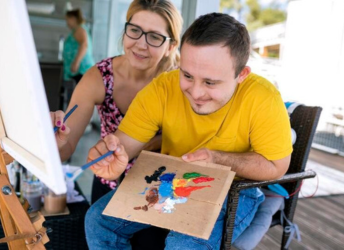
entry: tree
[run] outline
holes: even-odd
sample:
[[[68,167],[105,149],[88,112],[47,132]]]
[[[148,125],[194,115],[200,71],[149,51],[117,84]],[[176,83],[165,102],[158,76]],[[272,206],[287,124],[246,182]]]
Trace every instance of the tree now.
[[[246,16],[246,25],[249,31],[251,31],[264,26],[276,23],[286,21],[286,11],[279,9],[279,5],[277,0],[272,2],[269,7],[263,9],[258,0],[220,0],[220,9],[221,13],[224,9],[228,9],[235,10],[238,14],[238,20],[241,21],[242,13],[248,9],[248,12]]]
[[[262,21],[263,25],[267,25],[285,21],[286,19],[286,12],[281,10],[269,8],[263,10],[262,11],[259,18]]]
[[[249,8],[249,12],[247,16],[246,15],[247,28],[251,31],[264,26],[276,23],[282,22],[286,20],[286,12],[282,10],[280,10],[278,4],[274,2],[267,8],[263,9],[260,5],[258,1],[259,0],[246,0],[246,3]]]
[[[238,20],[241,20],[242,13],[244,5],[243,6],[242,0],[221,0],[220,3],[220,10],[222,13],[224,9],[234,9],[238,14]]]
[[[263,26],[263,24],[261,20],[260,19],[260,15],[262,11],[261,7],[257,0],[246,0],[246,4],[249,8],[249,12],[246,17],[247,27],[249,31],[254,30],[258,28]]]

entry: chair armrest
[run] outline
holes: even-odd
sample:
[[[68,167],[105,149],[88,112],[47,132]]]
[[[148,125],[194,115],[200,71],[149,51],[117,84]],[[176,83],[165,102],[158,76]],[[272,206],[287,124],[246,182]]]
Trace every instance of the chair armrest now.
[[[271,184],[292,182],[310,178],[315,178],[316,174],[313,170],[310,170],[299,173],[287,174],[282,177],[282,178],[275,180],[265,181],[261,181],[241,180],[234,180],[231,187],[232,190],[240,190],[249,188],[266,186]]]

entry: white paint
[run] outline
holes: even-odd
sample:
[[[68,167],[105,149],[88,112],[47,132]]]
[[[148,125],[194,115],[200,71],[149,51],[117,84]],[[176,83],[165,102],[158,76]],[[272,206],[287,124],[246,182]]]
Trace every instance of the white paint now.
[[[164,202],[160,204],[158,203],[154,205],[154,209],[158,210],[159,212],[166,213],[172,213],[175,209],[175,204],[179,204],[186,203],[188,199],[185,197],[181,197],[176,199],[174,198],[167,198]]]

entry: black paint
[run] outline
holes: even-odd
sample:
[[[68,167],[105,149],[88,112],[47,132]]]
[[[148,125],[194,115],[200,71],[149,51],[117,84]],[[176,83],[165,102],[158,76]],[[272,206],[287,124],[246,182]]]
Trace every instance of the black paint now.
[[[153,181],[158,181],[158,177],[166,170],[166,167],[164,166],[162,166],[157,169],[159,170],[155,170],[153,175],[149,176],[146,176],[145,179],[148,184],[149,184]]]

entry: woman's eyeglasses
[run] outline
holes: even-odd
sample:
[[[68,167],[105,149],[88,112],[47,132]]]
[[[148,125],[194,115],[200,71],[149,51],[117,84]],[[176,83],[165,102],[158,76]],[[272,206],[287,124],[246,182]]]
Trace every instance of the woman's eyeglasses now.
[[[171,40],[171,38],[152,32],[144,32],[140,27],[127,22],[125,25],[125,34],[130,38],[136,40],[140,39],[142,35],[145,35],[145,39],[147,43],[148,44],[153,47],[159,47],[167,40]]]

